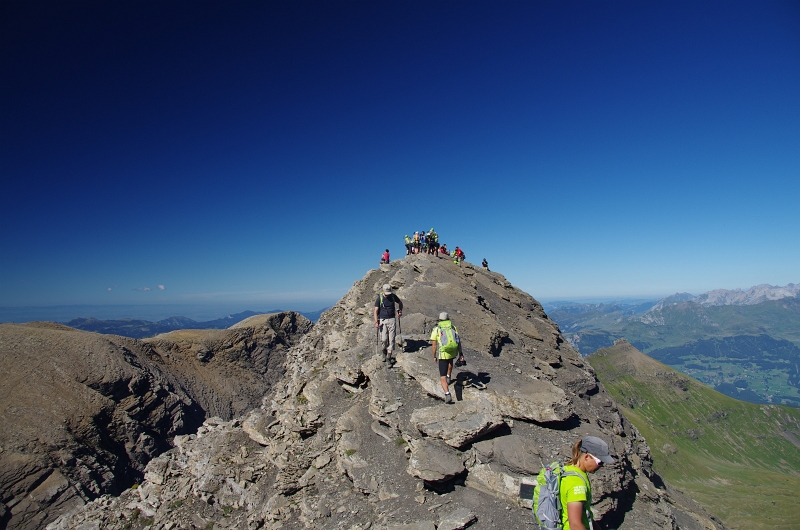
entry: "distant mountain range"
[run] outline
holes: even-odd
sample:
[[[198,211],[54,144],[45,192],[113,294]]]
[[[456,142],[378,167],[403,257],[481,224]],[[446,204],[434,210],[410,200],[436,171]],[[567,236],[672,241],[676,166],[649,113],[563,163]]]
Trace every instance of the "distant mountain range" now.
[[[146,338],[176,330],[191,329],[226,329],[245,319],[258,314],[273,313],[279,313],[285,311],[280,309],[261,312],[245,311],[214,320],[199,322],[183,316],[176,316],[154,322],[136,319],[101,320],[93,318],[78,318],[63,323],[67,326],[78,329],[97,333],[118,335],[137,339]],[[317,321],[326,308],[318,311],[308,312],[297,312],[313,322]]]
[[[800,407],[800,285],[789,284],[784,287],[761,285],[745,290],[716,290],[696,296],[686,293],[679,293],[661,300],[605,303],[601,304],[552,303],[544,305],[549,317],[558,323],[567,340],[584,355],[612,346],[615,340],[623,338],[642,351],[730,396],[757,403],[780,403]]]
[[[655,469],[671,483],[718,515],[729,528],[753,529],[800,528],[800,516],[793,493],[800,487],[800,409],[770,405],[756,405],[732,399],[715,391],[645,355],[624,340],[609,348],[601,349],[587,357],[605,389],[612,395],[624,414],[645,437],[650,445]]]

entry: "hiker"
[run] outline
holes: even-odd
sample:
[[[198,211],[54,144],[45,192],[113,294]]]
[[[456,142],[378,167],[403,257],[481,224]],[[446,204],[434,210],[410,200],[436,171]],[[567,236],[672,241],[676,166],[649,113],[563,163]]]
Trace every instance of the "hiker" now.
[[[409,236],[410,235],[405,235],[404,239],[404,243],[406,248],[406,255],[408,255],[412,253],[413,241]]]
[[[403,304],[401,300],[392,291],[390,284],[384,284],[382,288],[382,292],[376,300],[374,307],[374,319],[375,327],[380,329],[380,333],[381,349],[384,363],[388,361],[392,366],[396,360],[393,353],[396,335],[396,324],[395,313],[398,319],[402,316]],[[400,307],[395,312],[395,303]]]
[[[413,242],[414,254],[419,254],[420,248],[420,239],[419,232],[415,232],[414,235]]]
[[[486,259],[487,258],[483,258],[482,264],[482,268],[486,270],[487,271],[489,271],[488,264],[488,263]]]
[[[460,249],[457,245],[453,253],[454,260],[454,264],[455,263],[459,265],[464,261],[465,255],[462,249]]]
[[[432,330],[430,337],[434,361],[438,363],[440,381],[445,397],[445,403],[450,404],[454,403],[449,388],[451,380],[454,359],[457,357],[459,362],[464,360],[462,348],[456,327],[453,325],[447,312],[440,312],[438,320],[438,324]]]
[[[429,241],[428,246],[429,250],[429,254],[435,254],[438,258],[438,250],[439,246],[438,241],[438,235],[432,227],[428,234],[428,239]]]
[[[389,249],[385,249],[385,251],[382,256],[380,262],[382,264],[386,264],[390,263],[390,256]]]
[[[593,518],[591,508],[592,500],[591,487],[587,474],[595,472],[605,464],[610,464],[616,461],[610,456],[608,445],[602,439],[592,436],[587,436],[573,445],[572,452],[572,458],[563,468],[563,473],[560,481],[559,494],[562,508],[561,515],[561,521],[564,530],[588,530],[592,528],[591,522]]]
[[[449,256],[449,252],[446,244],[442,244],[440,248],[437,250],[440,252],[444,255]]]
[[[420,231],[420,252],[424,254],[425,253],[427,253],[428,243],[428,241],[426,235],[424,231]]]

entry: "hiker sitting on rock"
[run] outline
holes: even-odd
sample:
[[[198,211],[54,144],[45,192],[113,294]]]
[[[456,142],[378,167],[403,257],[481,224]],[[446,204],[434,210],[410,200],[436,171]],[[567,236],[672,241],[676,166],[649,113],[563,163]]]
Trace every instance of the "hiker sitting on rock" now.
[[[487,271],[489,271],[488,264],[487,260],[484,258],[482,262],[482,268],[486,270]]]
[[[380,329],[380,334],[381,348],[384,362],[388,362],[393,365],[396,360],[393,353],[393,347],[395,343],[396,333],[396,326],[395,313],[398,318],[402,317],[403,303],[392,291],[390,284],[383,284],[382,292],[376,300],[374,307],[374,317],[375,327]],[[395,312],[395,303],[399,306],[398,310]]]
[[[390,256],[389,249],[385,249],[385,251],[382,256],[380,262],[382,264],[386,264],[390,263]]]
[[[449,385],[451,378],[454,358],[458,357],[459,362],[463,360],[463,353],[459,336],[457,330],[450,320],[449,316],[447,312],[441,312],[439,315],[439,322],[433,329],[430,338],[432,349],[433,358],[438,364],[441,385],[444,392],[445,401],[448,405],[454,403],[452,396],[449,390]]]

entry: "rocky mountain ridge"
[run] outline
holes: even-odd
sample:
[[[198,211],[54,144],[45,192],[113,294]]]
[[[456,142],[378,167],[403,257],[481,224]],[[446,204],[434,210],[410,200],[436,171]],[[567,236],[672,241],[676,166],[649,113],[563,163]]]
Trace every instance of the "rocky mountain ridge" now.
[[[173,331],[195,329],[199,330],[218,329],[226,329],[252,316],[263,314],[286,313],[287,311],[278,309],[264,312],[245,311],[209,321],[198,321],[182,316],[175,316],[153,322],[139,319],[125,319],[107,320],[92,318],[76,318],[64,323],[67,327],[104,334],[120,335],[127,337],[142,339]],[[311,312],[297,312],[313,322],[318,319],[323,310]]]
[[[299,336],[311,329],[310,321],[294,313],[254,316],[245,324],[229,330],[191,330],[143,341],[123,337],[85,332],[54,323],[0,324],[0,461],[0,528],[39,529],[60,514],[103,494],[118,494],[142,478],[146,464],[169,448],[174,437],[196,432],[206,418],[217,416],[228,420],[260,405],[263,397],[283,374],[285,354]]]
[[[760,284],[745,290],[739,288],[731,290],[717,289],[695,296],[685,293],[679,293],[658,301],[649,311],[657,311],[669,305],[673,305],[685,302],[692,302],[705,307],[736,305],[756,305],[769,300],[777,300],[800,296],[800,284],[789,283],[785,286],[774,286],[767,284]]]
[[[723,528],[722,524],[689,499],[667,486],[653,470],[648,445],[597,381],[593,369],[566,342],[538,302],[495,273],[425,255],[413,255],[368,272],[287,354],[284,377],[260,408],[232,421],[208,419],[196,434],[175,436],[175,448],[149,462],[142,485],[117,497],[105,496],[60,518],[47,528],[320,528],[454,529],[468,526],[522,528],[532,519],[518,495],[519,485],[537,473],[543,463],[567,457],[572,444],[586,434],[605,438],[618,462],[593,476],[594,514],[604,528]],[[465,384],[455,387],[456,404],[445,406],[427,339],[440,311],[449,311],[463,339],[468,365],[453,372]],[[382,284],[389,282],[406,305],[400,324],[404,348],[394,369],[379,360],[371,310]],[[482,382],[484,391],[466,383],[469,379]]]

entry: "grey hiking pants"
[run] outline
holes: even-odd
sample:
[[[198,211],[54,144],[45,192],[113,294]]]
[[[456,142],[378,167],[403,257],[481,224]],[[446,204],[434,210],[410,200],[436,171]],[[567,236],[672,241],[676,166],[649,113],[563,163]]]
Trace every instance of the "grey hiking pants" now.
[[[379,319],[380,331],[380,339],[383,351],[384,349],[391,357],[396,337],[396,322],[394,318],[392,319]]]

